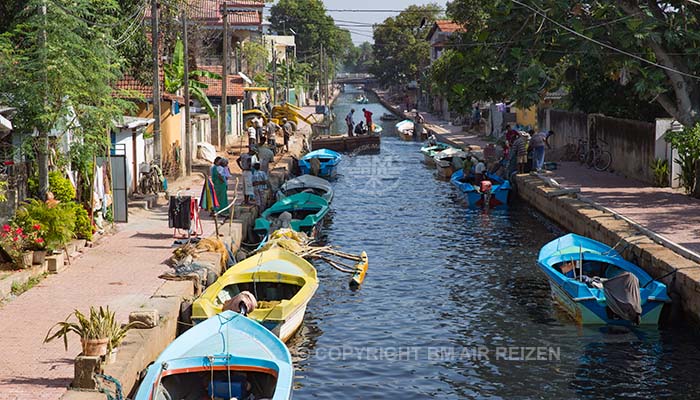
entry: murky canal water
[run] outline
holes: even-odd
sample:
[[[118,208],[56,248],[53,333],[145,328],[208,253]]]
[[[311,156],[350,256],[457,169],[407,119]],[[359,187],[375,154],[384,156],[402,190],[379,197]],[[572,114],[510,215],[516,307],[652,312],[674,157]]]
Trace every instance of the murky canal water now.
[[[346,157],[334,186],[336,193],[325,235],[330,243],[354,252],[366,250],[370,258],[369,273],[362,288],[354,293],[347,288],[348,277],[319,264],[320,288],[310,304],[303,330],[289,345],[297,362],[295,398],[351,399],[560,398],[700,398],[700,380],[693,375],[700,369],[699,337],[682,328],[663,330],[649,328],[612,332],[602,328],[578,328],[553,306],[546,280],[535,264],[538,248],[559,234],[523,204],[488,214],[469,210],[448,182],[434,180],[433,171],[421,165],[420,143],[404,142],[392,135],[394,122],[384,123],[381,155]],[[351,106],[356,109],[356,122],[362,115],[362,106],[374,112],[375,120],[386,111],[380,104],[354,105],[355,92],[348,91],[335,103],[339,131],[344,130],[343,119]]]

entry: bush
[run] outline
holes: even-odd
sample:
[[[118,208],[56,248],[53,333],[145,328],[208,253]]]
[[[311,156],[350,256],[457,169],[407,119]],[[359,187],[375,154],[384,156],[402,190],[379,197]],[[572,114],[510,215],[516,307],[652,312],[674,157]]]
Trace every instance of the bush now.
[[[64,177],[60,171],[54,171],[49,174],[49,189],[53,194],[55,199],[62,202],[69,202],[74,200],[76,195],[75,189],[69,179]]]
[[[21,226],[31,226],[35,224],[39,224],[44,234],[44,238],[47,248],[51,250],[55,250],[60,249],[73,238],[74,234],[76,217],[73,203],[62,203],[49,207],[45,202],[35,199],[31,199],[20,207],[17,211],[15,219],[16,223]]]
[[[72,203],[75,215],[75,237],[79,239],[85,239],[91,242],[92,238],[92,232],[93,234],[92,225],[87,210],[81,205],[77,203]]]
[[[696,160],[700,159],[700,123],[692,127],[684,127],[683,131],[677,132],[672,131],[666,134],[665,140],[673,146],[678,152],[678,157],[675,161],[681,165],[681,172],[678,176],[683,187],[687,193],[691,193],[693,189],[696,177],[696,173],[695,166]]]

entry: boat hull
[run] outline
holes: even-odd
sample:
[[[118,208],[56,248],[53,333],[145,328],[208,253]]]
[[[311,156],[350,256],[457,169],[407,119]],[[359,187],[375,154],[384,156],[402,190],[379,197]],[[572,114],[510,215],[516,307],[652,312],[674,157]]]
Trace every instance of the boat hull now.
[[[565,310],[570,317],[576,322],[583,325],[612,325],[631,326],[632,322],[621,319],[610,318],[606,310],[606,304],[600,302],[595,299],[577,300],[573,298],[562,288],[557,283],[550,280],[549,282],[553,300],[555,300],[560,307]],[[661,314],[662,309],[665,303],[658,301],[649,301],[642,306],[642,313],[640,321],[640,325],[657,325]]]
[[[302,174],[308,174],[313,175],[311,169],[311,159],[315,158],[319,160],[319,171],[317,176],[327,179],[334,179],[337,175],[337,167],[343,157],[337,152],[326,148],[312,151],[299,160],[299,166]]]
[[[460,181],[463,177],[463,170],[458,170],[451,176],[450,181],[457,189],[461,191],[467,200],[470,208],[483,208],[488,205],[488,208],[494,208],[507,206],[511,189],[510,183],[488,173],[486,177],[495,182],[500,182],[493,185],[488,196],[478,190],[473,184]]]
[[[626,274],[634,275],[638,287],[630,289],[629,299],[635,299],[641,312],[634,317],[628,316],[631,320],[639,319],[639,323],[645,325],[657,324],[664,304],[671,301],[667,294],[666,286],[662,283],[654,280],[642,269],[626,260],[612,248],[604,244],[588,238],[573,234],[567,234],[550,242],[541,248],[538,258],[538,265],[547,277],[551,288],[552,296],[575,321],[581,324],[633,325],[633,322],[619,318],[610,310],[606,296],[605,282]],[[623,296],[622,301],[628,301]]]

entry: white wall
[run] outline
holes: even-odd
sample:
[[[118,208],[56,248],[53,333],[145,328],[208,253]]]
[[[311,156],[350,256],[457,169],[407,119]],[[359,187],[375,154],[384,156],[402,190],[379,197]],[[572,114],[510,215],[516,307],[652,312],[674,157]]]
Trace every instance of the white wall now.
[[[128,189],[127,194],[129,195],[133,193],[134,183],[139,181],[138,168],[141,162],[145,162],[145,143],[143,135],[143,130],[138,130],[136,134],[136,159],[134,164],[134,157],[133,135],[132,130],[129,129],[125,130],[121,130],[115,134],[115,144],[123,144],[125,149],[126,167],[127,165],[126,176]],[[134,166],[136,166],[136,176],[134,176]]]

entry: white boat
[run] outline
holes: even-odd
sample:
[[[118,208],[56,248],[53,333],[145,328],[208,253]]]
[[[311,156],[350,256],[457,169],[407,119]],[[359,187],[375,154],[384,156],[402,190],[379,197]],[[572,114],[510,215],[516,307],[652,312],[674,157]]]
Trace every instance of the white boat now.
[[[283,184],[279,189],[277,193],[277,199],[278,201],[295,194],[305,192],[310,192],[325,199],[329,204],[332,201],[334,194],[333,188],[327,180],[311,175],[306,174],[290,180]]]

